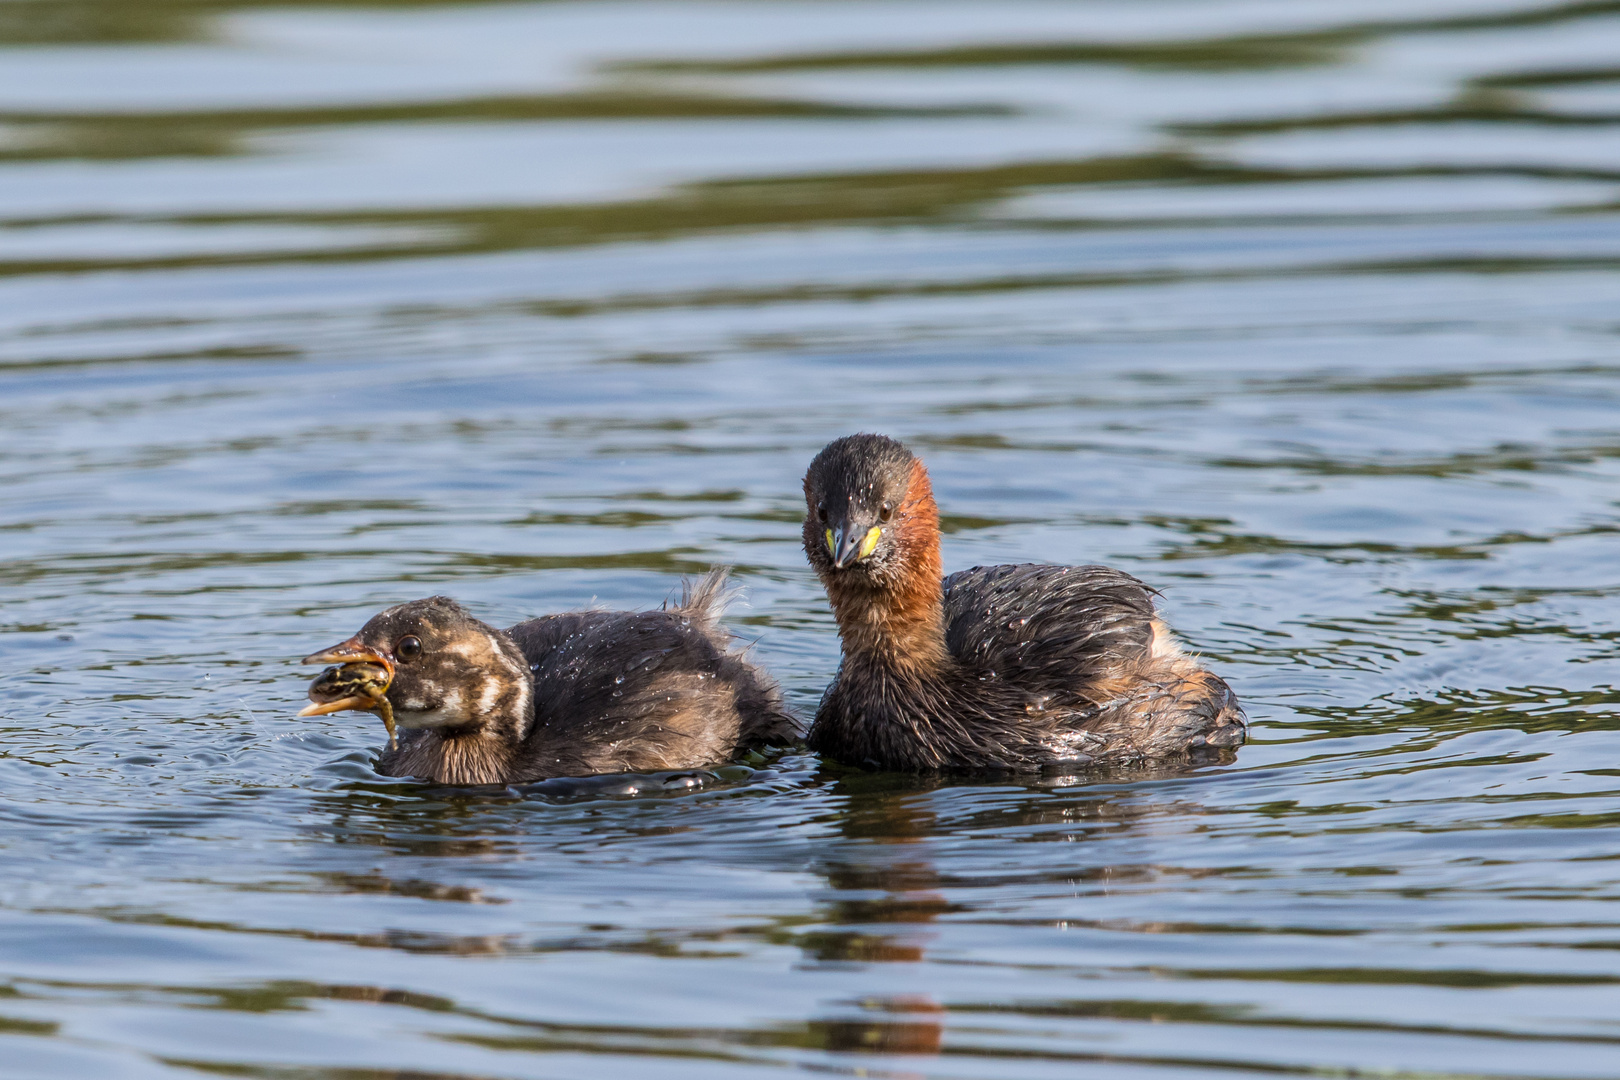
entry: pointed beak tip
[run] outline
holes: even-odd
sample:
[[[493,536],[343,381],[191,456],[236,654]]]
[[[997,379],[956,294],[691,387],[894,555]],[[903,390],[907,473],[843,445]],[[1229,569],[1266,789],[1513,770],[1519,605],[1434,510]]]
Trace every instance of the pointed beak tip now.
[[[391,679],[395,669],[392,661],[378,651],[361,643],[357,638],[352,638],[337,645],[301,658],[300,664],[308,665],[317,664],[343,664],[361,662],[378,664],[385,668]]]
[[[828,545],[834,569],[841,570],[862,561],[872,554],[882,531],[881,527],[875,525],[858,530],[851,524],[847,523],[835,531],[828,530]]]

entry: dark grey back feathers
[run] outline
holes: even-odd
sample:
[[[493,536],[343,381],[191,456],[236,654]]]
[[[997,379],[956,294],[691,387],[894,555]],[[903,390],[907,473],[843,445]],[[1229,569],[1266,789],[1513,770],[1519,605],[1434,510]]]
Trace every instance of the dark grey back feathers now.
[[[824,696],[808,740],[812,749],[842,761],[898,770],[1035,769],[1049,763],[1146,760],[1242,743],[1244,714],[1225,683],[1179,651],[1156,622],[1151,591],[1135,577],[1106,567],[1021,564],[972,568],[944,579],[941,598],[949,664],[938,671],[912,671],[846,651],[838,676]]]
[[[531,707],[510,735],[486,722],[461,728],[410,732],[398,750],[383,753],[378,768],[392,775],[416,775],[453,783],[519,783],[552,777],[694,768],[723,762],[754,746],[795,743],[802,732],[773,681],[730,648],[730,636],[718,619],[728,596],[724,569],[687,584],[681,604],[646,612],[584,611],[527,620],[503,631],[483,627],[504,649],[521,656],[522,675],[480,670],[480,677],[518,679]],[[459,605],[436,598],[418,603],[436,617],[471,619]]]
[[[1142,657],[1151,644],[1154,609],[1148,587],[1129,574],[1103,566],[1059,566],[1042,563],[975,567],[949,576],[943,582],[947,649],[962,665],[1034,685],[1072,686],[1078,676]]]
[[[724,571],[716,571],[689,585],[681,604],[662,611],[630,612],[585,611],[554,615],[519,623],[506,631],[528,660],[534,683],[534,725],[521,756],[541,775],[685,768],[722,761],[754,745],[792,743],[801,729],[784,705],[774,682],[730,649],[730,635],[718,621],[726,596]]]

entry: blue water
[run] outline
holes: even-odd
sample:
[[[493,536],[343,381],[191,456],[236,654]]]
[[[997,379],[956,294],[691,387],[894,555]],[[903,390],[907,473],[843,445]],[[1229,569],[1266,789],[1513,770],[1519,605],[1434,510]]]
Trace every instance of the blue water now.
[[[1620,1075],[1620,691],[1620,575],[1620,4],[1487,0],[1271,2],[283,4],[178,0],[2,0],[0,26],[0,1074],[10,1077],[442,1080],[830,1075],[952,1078],[1325,1076],[1575,1078]],[[797,544],[802,469],[829,438],[859,429],[892,433],[927,458],[945,517],[945,568],[1030,559],[1116,564],[1163,589],[1163,611],[1249,708],[1253,736],[1231,765],[1062,776],[1031,784],[861,774],[796,751],[716,770],[697,785],[622,777],[505,791],[439,789],[374,773],[381,725],[358,713],[297,720],[310,671],[295,662],[393,602],[446,591],[496,624],[577,606],[652,607],[709,564],[733,564],[749,598],[728,620],[808,715],[838,660],[831,615]]]

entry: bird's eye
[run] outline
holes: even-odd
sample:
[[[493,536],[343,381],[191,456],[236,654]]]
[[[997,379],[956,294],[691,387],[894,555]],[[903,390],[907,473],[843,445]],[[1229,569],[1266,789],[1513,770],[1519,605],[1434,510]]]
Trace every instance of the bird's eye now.
[[[818,503],[816,507],[816,512],[819,521],[825,523],[828,519],[828,512],[824,503]]]
[[[893,507],[890,503],[886,502],[881,505],[879,516],[882,522],[887,523],[891,519],[893,512]]]
[[[422,642],[415,636],[407,636],[400,639],[395,646],[395,654],[401,660],[409,661],[414,659],[422,653]]]

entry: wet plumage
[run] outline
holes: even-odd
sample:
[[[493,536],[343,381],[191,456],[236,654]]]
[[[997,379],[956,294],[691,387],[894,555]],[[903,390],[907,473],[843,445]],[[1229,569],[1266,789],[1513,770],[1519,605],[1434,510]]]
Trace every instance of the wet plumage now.
[[[806,475],[805,548],[837,615],[843,650],[841,669],[824,696],[809,736],[810,747],[837,760],[901,770],[998,768],[1027,769],[1064,761],[1132,761],[1238,745],[1244,740],[1244,716],[1227,684],[1182,652],[1154,610],[1151,590],[1133,576],[1106,567],[1033,564],[980,567],[942,577],[937,512],[925,467],[899,443],[878,435],[857,435],[834,441],[817,456]]]
[[[722,762],[753,746],[794,742],[800,733],[774,682],[730,648],[730,635],[720,623],[726,573],[716,570],[688,589],[680,604],[666,610],[633,612],[588,611],[546,616],[499,631],[474,618],[455,602],[442,596],[403,604],[378,614],[352,639],[307,660],[385,666],[391,674],[385,697],[402,732],[397,749],[386,749],[379,758],[378,771],[457,784],[514,783],[550,777],[691,768]],[[332,711],[320,703],[305,712]]]

